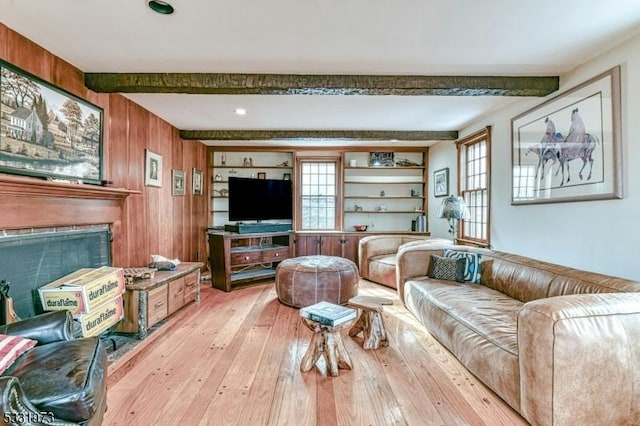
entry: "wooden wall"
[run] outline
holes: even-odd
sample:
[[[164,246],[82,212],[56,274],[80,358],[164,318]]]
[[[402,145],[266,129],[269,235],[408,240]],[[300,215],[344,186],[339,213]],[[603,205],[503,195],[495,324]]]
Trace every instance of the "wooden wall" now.
[[[205,145],[197,141],[182,140],[177,129],[121,95],[93,93],[84,86],[83,72],[0,23],[0,58],[84,99],[104,108],[103,179],[114,181],[112,186],[137,191],[115,204],[120,206],[117,215],[113,213],[114,200],[104,201],[86,194],[79,198],[66,195],[61,200],[60,189],[54,185],[42,191],[31,191],[23,196],[0,189],[0,200],[3,212],[0,218],[0,230],[17,226],[21,228],[101,223],[108,218],[114,231],[113,254],[113,265],[127,267],[142,266],[149,263],[151,253],[188,261],[206,261],[207,199],[206,195],[196,196],[191,194],[192,168],[203,170],[203,194],[208,194],[208,175]],[[163,177],[162,188],[144,186],[144,161],[146,148],[163,156]],[[184,169],[186,176],[185,196],[171,196],[171,169]],[[73,208],[60,214],[60,208],[67,204],[66,200],[73,200]],[[101,204],[107,205],[110,211],[101,211]],[[34,183],[42,188],[41,180],[33,179]],[[77,223],[79,217],[84,223]]]

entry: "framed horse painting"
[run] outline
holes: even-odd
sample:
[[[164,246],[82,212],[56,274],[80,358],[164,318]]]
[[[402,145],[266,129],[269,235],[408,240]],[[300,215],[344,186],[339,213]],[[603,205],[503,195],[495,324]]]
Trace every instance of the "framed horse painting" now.
[[[512,205],[609,199],[622,198],[620,68],[617,66],[511,119],[512,135]]]

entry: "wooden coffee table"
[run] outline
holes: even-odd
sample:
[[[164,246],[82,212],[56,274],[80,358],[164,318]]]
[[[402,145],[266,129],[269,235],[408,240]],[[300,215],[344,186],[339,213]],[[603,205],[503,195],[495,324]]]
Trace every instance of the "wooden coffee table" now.
[[[324,358],[327,368],[328,374],[334,377],[339,375],[339,369],[352,369],[352,362],[341,338],[340,331],[350,326],[353,322],[353,320],[348,321],[335,327],[325,325],[306,318],[302,318],[303,323],[314,332],[312,339],[306,352],[301,361],[300,370],[306,372],[312,369],[321,357]]]

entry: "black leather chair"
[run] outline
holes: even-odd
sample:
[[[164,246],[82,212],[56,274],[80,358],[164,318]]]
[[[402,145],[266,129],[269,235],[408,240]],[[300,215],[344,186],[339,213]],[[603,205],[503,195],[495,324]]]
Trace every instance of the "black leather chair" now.
[[[53,424],[64,424],[97,425],[101,424],[106,408],[107,393],[106,388],[107,359],[105,350],[99,338],[93,337],[75,339],[72,334],[73,321],[69,311],[53,311],[0,327],[0,334],[17,335],[38,341],[37,345],[25,353],[0,376],[0,423],[14,423],[24,418],[26,424]]]

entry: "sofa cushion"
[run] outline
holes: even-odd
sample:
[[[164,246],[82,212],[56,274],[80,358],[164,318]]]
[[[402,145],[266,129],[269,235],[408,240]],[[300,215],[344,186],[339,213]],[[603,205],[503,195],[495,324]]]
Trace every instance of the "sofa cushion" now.
[[[375,282],[385,285],[389,287],[396,288],[396,255],[394,252],[393,254],[383,255],[372,257],[369,261],[368,279]]]
[[[98,337],[91,337],[73,340],[57,342],[35,347],[30,350],[7,370],[5,374],[18,378],[25,394],[38,409],[54,413],[55,417],[75,422],[82,422],[92,418],[100,410],[104,410],[101,401],[106,400],[106,353]]]
[[[422,278],[407,281],[405,285],[405,303],[407,307],[435,338],[454,354],[471,372],[497,393],[517,411],[520,406],[520,379],[517,337],[517,315],[523,303],[494,290],[483,286]]]
[[[464,281],[475,283],[480,283],[480,265],[481,257],[480,253],[468,252],[448,249],[444,249],[443,256],[449,258],[459,258],[461,257],[466,259],[465,269],[464,274]]]
[[[430,261],[427,273],[428,277],[439,280],[448,280],[460,282],[464,282],[464,274],[466,266],[466,258],[447,258],[436,255],[430,255]]]
[[[8,368],[24,353],[36,345],[37,341],[31,339],[27,339],[20,336],[11,336],[3,334],[0,334],[0,374],[4,372]]]

